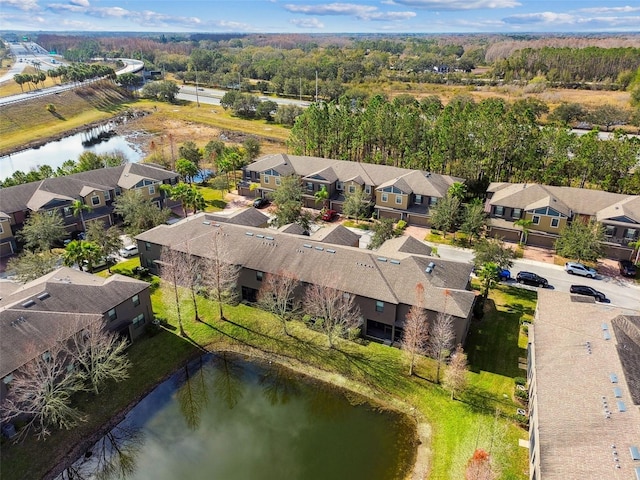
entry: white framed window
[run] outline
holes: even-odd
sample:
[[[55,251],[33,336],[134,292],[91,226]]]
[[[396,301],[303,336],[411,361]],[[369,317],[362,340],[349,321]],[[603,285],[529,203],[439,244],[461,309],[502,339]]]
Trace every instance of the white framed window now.
[[[115,195],[118,196],[122,194],[122,189],[120,187],[116,187],[115,191]]]
[[[104,197],[106,201],[109,201],[111,199],[110,190],[109,192],[108,190],[104,192]]]
[[[395,197],[395,203],[398,204],[402,204],[403,199],[401,195],[396,194]]]
[[[495,216],[501,217],[504,213],[504,207],[502,206],[495,206],[494,212]]]
[[[550,226],[553,228],[558,228],[559,224],[559,218],[553,218],[552,217]]]
[[[261,282],[263,280],[264,276],[264,272],[260,271],[256,271],[256,277],[257,281]]]
[[[3,222],[0,222],[0,234],[4,233]]]
[[[519,208],[515,208],[513,209],[512,218],[516,219],[520,219],[522,214],[522,209]]]
[[[635,238],[635,235],[637,230],[632,228],[628,228],[625,232],[624,238],[630,240]]]
[[[91,200],[92,204],[93,205],[95,206],[100,204],[100,197],[96,195],[97,196],[92,196]]]
[[[151,185],[148,187],[148,191],[150,195],[156,194],[155,193],[155,185]]]
[[[429,205],[431,206],[435,206],[436,205],[438,201],[437,197],[430,197],[429,201]]]
[[[132,321],[132,322],[134,328],[138,328],[144,324],[145,323],[145,319],[144,314],[140,313],[142,314],[137,315]]]
[[[145,250],[148,251],[151,249],[151,245],[150,242],[145,242]]]
[[[314,184],[311,182],[306,182],[306,189],[311,192],[313,192],[314,188]]]
[[[421,205],[423,201],[423,199],[422,195],[415,195],[415,203]]]
[[[270,183],[270,179],[268,175],[264,175],[264,180],[263,180],[265,184],[269,184]]]
[[[42,354],[42,359],[45,361],[49,361],[51,358],[51,356],[50,352],[47,351]]]
[[[133,305],[136,306],[140,305],[139,295],[134,295],[131,300],[132,300]]]
[[[64,207],[63,210],[63,215],[66,217],[72,216],[73,212],[73,211],[72,207]]]
[[[365,193],[370,194],[371,194],[371,186],[369,185],[367,185],[364,187]]]
[[[113,308],[109,310],[107,314],[110,321],[117,319],[117,315],[116,310],[117,309]]]
[[[279,186],[281,185],[281,181],[280,177],[275,177],[275,185]]]
[[[13,379],[13,374],[8,374],[10,375],[5,376],[2,380],[5,385],[7,385],[11,383]]]
[[[534,225],[538,225],[540,222],[540,217],[538,215],[534,215],[532,218],[532,222]]]
[[[613,237],[615,234],[615,230],[616,230],[615,226],[609,225],[605,225],[605,236],[608,237]]]
[[[343,184],[343,182],[339,181],[337,181],[336,184],[336,189],[340,191],[342,191],[344,187]]]
[[[386,193],[382,193],[381,197],[381,201],[384,202],[388,202],[388,194]]]
[[[376,301],[376,306],[375,308],[376,312],[383,312],[384,310],[384,302],[382,301]]]
[[[353,185],[349,185],[348,188],[348,192],[351,194],[355,193],[355,186]]]

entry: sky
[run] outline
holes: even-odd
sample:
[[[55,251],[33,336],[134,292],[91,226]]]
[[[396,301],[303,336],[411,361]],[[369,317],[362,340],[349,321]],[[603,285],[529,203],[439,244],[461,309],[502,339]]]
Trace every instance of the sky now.
[[[301,0],[0,0],[0,30],[52,31],[178,32],[289,33],[451,33],[486,32],[506,33],[531,32],[640,32],[640,0],[562,0],[558,1],[536,0],[354,0],[335,1]]]

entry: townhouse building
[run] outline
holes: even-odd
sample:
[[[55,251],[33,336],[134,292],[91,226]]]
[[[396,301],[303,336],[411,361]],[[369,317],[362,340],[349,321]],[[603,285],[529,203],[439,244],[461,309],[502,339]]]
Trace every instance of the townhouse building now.
[[[38,356],[43,355],[55,344],[64,341],[81,330],[89,322],[106,322],[106,328],[132,340],[141,335],[154,317],[151,303],[149,283],[117,274],[104,278],[67,267],[61,267],[37,279],[22,285],[2,281],[0,304],[0,366],[0,393],[3,398],[12,379],[12,374],[22,366]]]
[[[471,264],[448,261],[428,256],[428,247],[421,249],[417,240],[407,237],[379,253],[351,246],[352,239],[337,233],[341,241],[334,243],[322,242],[306,236],[286,233],[273,229],[264,229],[213,221],[209,214],[201,213],[172,225],[162,225],[136,236],[141,264],[154,273],[159,273],[157,262],[165,248],[186,252],[201,258],[210,258],[216,250],[224,253],[224,260],[239,267],[240,273],[237,285],[238,295],[245,301],[254,302],[266,274],[277,274],[284,270],[295,274],[302,284],[319,284],[333,287],[354,296],[362,315],[362,332],[364,336],[390,344],[401,340],[405,318],[411,306],[420,301],[428,313],[429,322],[434,322],[438,314],[450,315],[454,321],[456,342],[464,342],[470,324],[475,295],[470,289]],[[416,298],[416,287],[420,283],[424,288],[422,298]],[[214,235],[217,247],[212,249]]]
[[[628,243],[637,241],[640,237],[640,196],[619,194],[589,189],[532,184],[492,183],[487,190],[488,197],[485,204],[485,210],[490,218],[490,235],[504,237],[505,240],[516,242],[523,240],[522,228],[514,223],[521,219],[531,220],[526,240],[526,244],[552,248],[562,229],[573,221],[587,221],[594,220],[599,222],[605,227],[605,254],[612,259],[628,258],[632,250]]]
[[[265,196],[279,187],[282,177],[295,174],[300,177],[305,190],[304,207],[319,208],[314,195],[325,187],[328,193],[328,208],[341,212],[346,194],[362,189],[370,196],[373,204],[373,215],[377,218],[390,218],[394,220],[404,220],[410,224],[429,226],[430,208],[446,195],[448,189],[454,182],[464,182],[463,179],[416,170],[405,169],[397,167],[313,157],[297,156],[282,154],[272,154],[261,158],[244,168],[244,179],[237,187],[240,194],[248,196]],[[258,188],[251,188],[251,184],[257,184]]]
[[[18,251],[16,236],[32,212],[41,211],[59,211],[69,234],[84,231],[88,222],[100,221],[107,226],[113,225],[117,220],[113,213],[114,201],[126,191],[138,191],[145,198],[162,207],[175,204],[166,198],[166,193],[159,188],[161,184],[176,184],[179,179],[178,174],[150,164],[130,163],[124,165],[88,171],[62,177],[58,177],[0,189],[0,256],[12,255]],[[80,214],[74,212],[73,203],[80,200],[88,209]]]

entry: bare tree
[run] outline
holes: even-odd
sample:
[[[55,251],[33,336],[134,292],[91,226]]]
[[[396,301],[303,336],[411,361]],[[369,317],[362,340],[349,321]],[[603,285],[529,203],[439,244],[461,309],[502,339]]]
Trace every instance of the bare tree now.
[[[170,247],[163,247],[160,259],[158,262],[161,278],[172,291],[174,304],[178,321],[180,335],[186,338],[186,333],[183,326],[181,311],[181,298],[180,285],[184,278],[184,272],[183,255]]]
[[[295,274],[281,269],[277,274],[266,274],[258,295],[258,302],[261,307],[277,316],[282,323],[285,334],[288,334],[287,329],[287,320],[299,310],[300,306],[295,296],[295,292],[300,283],[298,278]]]
[[[401,343],[401,348],[409,355],[409,377],[413,374],[416,355],[424,354],[427,346],[428,336],[428,324],[426,311],[423,306],[424,292],[424,287],[420,282],[415,287],[416,293],[416,302],[411,308],[406,316]]]
[[[440,372],[442,364],[446,358],[454,342],[455,336],[452,317],[444,312],[439,312],[435,322],[430,330],[430,334],[427,345],[427,354],[432,358],[436,360],[437,364],[436,383],[440,383]]]
[[[490,454],[479,448],[474,451],[473,455],[467,464],[465,472],[465,480],[493,480],[498,477],[492,469]]]
[[[185,287],[189,289],[190,294],[194,309],[195,321],[201,321],[198,309],[197,296],[202,286],[203,280],[203,272],[204,264],[203,259],[195,255],[192,255],[189,240],[185,240],[185,253],[183,256],[183,264],[184,278],[182,279]]]
[[[304,299],[304,311],[313,318],[317,326],[327,335],[330,347],[334,347],[334,337],[341,337],[351,329],[357,327],[361,321],[361,316],[359,307],[355,303],[355,296],[332,287],[328,286],[337,282],[328,280],[327,285],[319,284],[311,284],[306,289]]]
[[[121,337],[117,333],[108,331],[104,322],[92,321],[71,337],[67,346],[67,353],[76,368],[78,368],[96,395],[99,393],[99,387],[108,380],[121,381],[129,377],[128,371],[131,365],[126,355],[127,340]]]
[[[0,408],[0,418],[2,422],[10,422],[19,418],[26,418],[26,423],[20,434],[20,439],[33,429],[39,439],[49,436],[51,427],[69,429],[75,426],[83,419],[81,413],[75,408],[71,406],[71,398],[74,393],[83,389],[83,377],[81,373],[67,368],[68,364],[66,350],[61,344],[57,344],[42,355],[33,349],[34,359],[19,369],[13,376],[8,393]]]
[[[456,392],[463,390],[466,386],[467,380],[467,356],[464,352],[462,345],[458,344],[454,353],[452,354],[450,363],[444,375],[444,386],[451,391],[451,399],[454,400]]]
[[[204,278],[208,289],[218,303],[220,319],[225,320],[223,309],[223,304],[233,302],[237,294],[237,282],[240,271],[238,267],[230,262],[227,251],[224,246],[224,235],[223,227],[216,227],[212,235],[211,248],[207,259],[203,268],[205,273]]]

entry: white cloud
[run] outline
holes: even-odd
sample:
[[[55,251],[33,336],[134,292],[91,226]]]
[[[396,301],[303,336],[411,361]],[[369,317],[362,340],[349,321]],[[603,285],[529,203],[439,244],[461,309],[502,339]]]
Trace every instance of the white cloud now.
[[[289,22],[299,28],[314,29],[320,29],[324,28],[324,24],[316,18],[304,18],[300,19],[293,19]]]
[[[580,20],[576,16],[568,14],[551,12],[538,12],[540,13],[518,14],[507,17],[503,19],[504,22],[510,24],[535,24],[539,23],[550,24],[573,24],[578,22]]]
[[[333,15],[352,16],[365,21],[373,20],[376,21],[391,21],[404,20],[415,17],[417,13],[408,11],[402,12],[381,12],[376,6],[345,3],[330,3],[328,4],[306,5],[300,5],[290,4],[284,5],[285,9],[293,13],[299,13],[309,15],[318,15],[322,16]]]
[[[640,7],[622,6],[624,7],[595,7],[579,9],[578,12],[599,14],[614,13],[625,13],[640,12]]]
[[[2,7],[9,7],[16,8],[20,10],[27,11],[38,10],[39,6],[37,0],[2,0]]]
[[[424,9],[442,11],[466,10],[485,9],[490,9],[511,8],[521,6],[521,3],[516,0],[387,0],[387,4],[397,4]]]
[[[69,0],[69,3],[75,5],[85,7],[89,7],[90,5],[89,1],[87,0]]]

